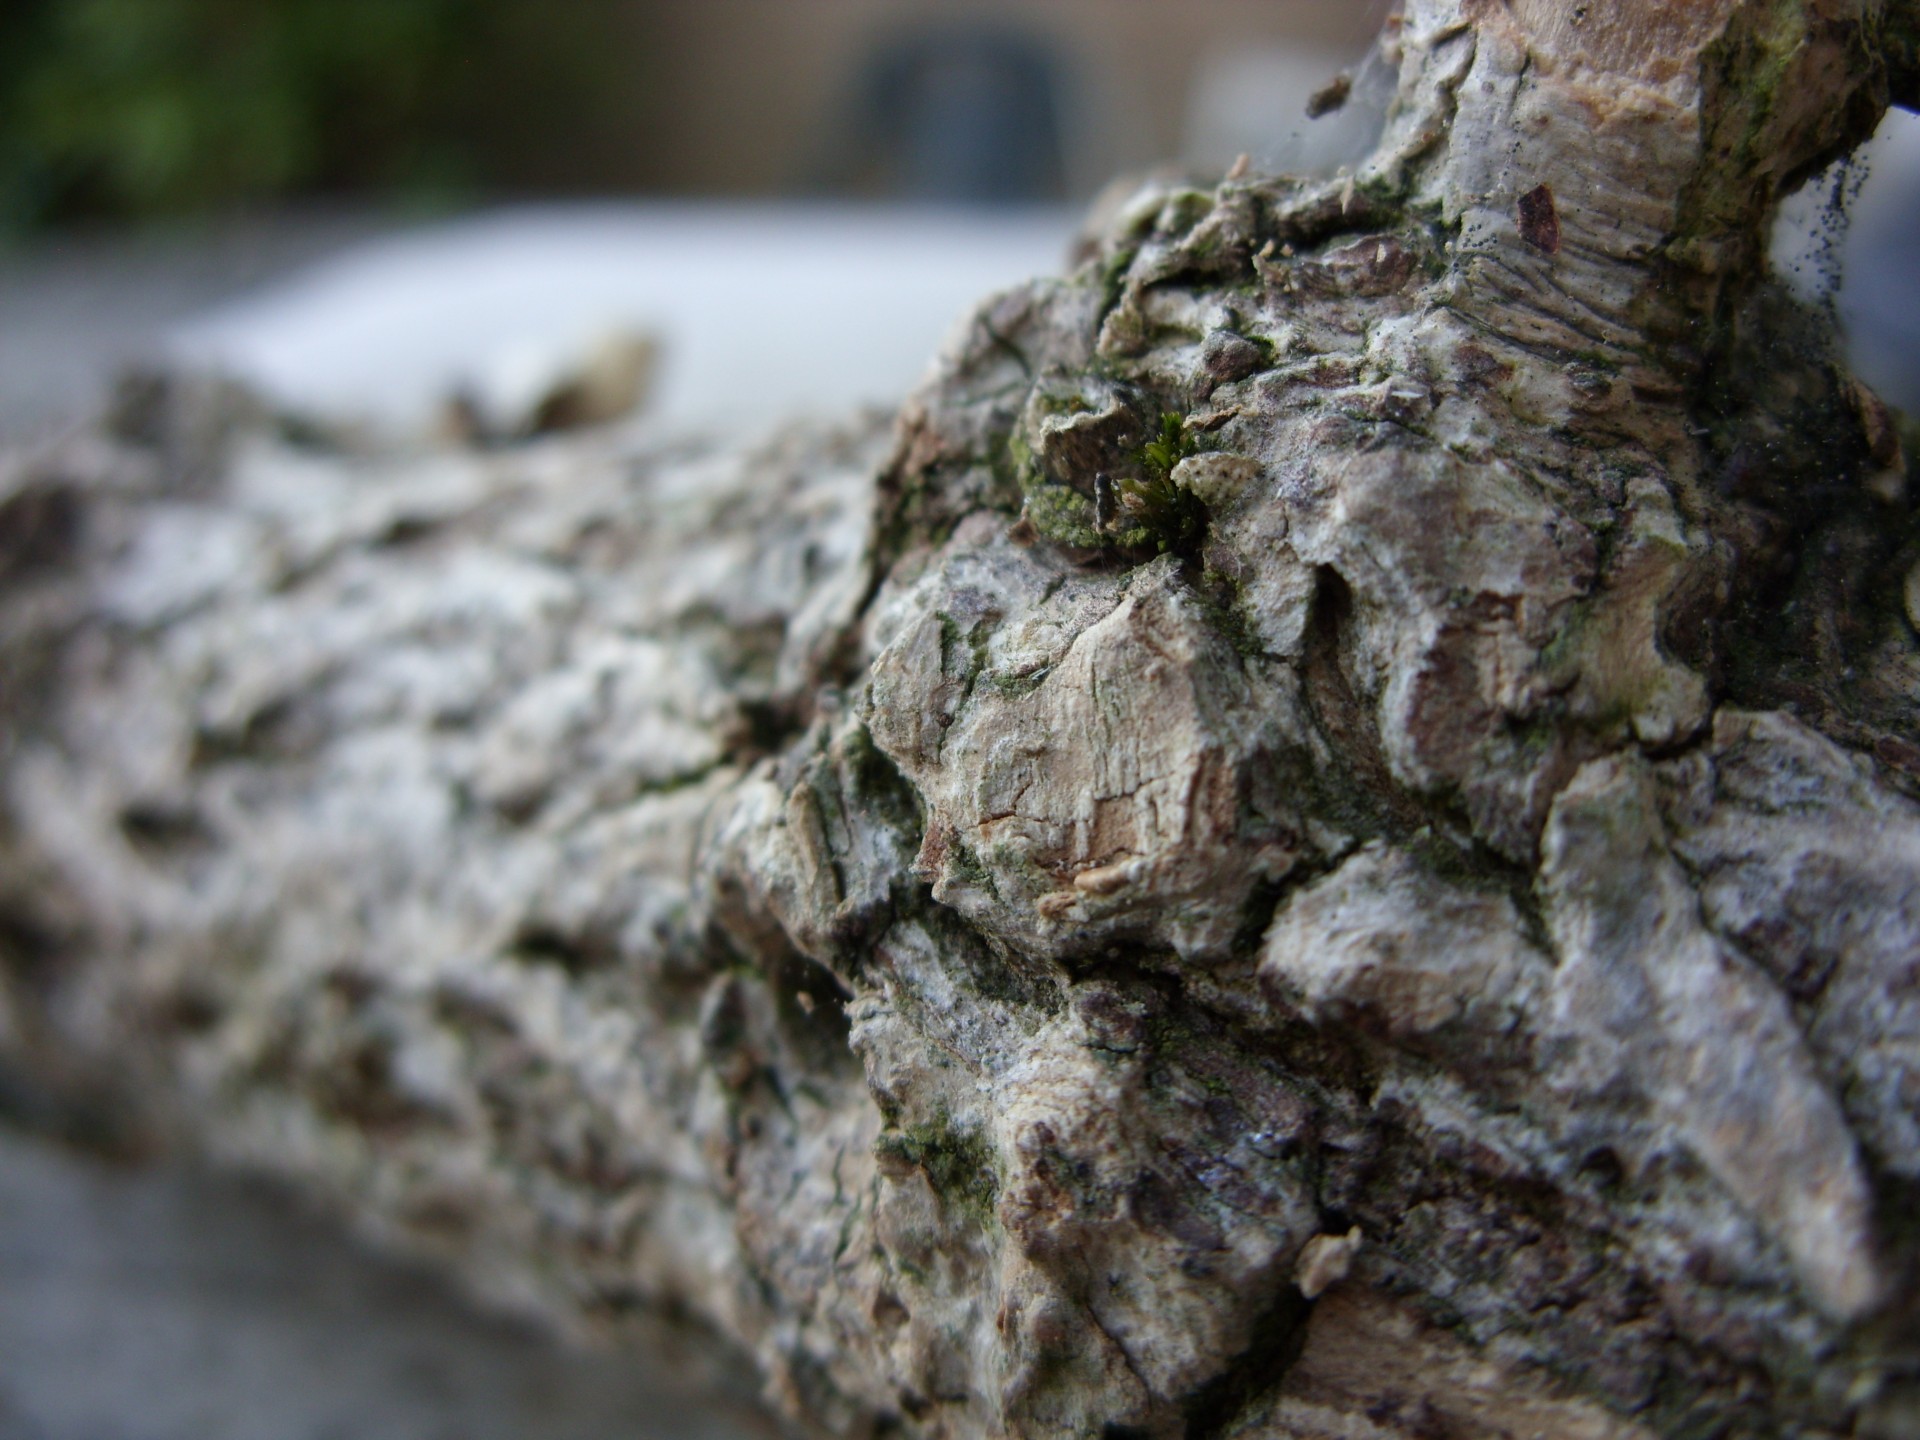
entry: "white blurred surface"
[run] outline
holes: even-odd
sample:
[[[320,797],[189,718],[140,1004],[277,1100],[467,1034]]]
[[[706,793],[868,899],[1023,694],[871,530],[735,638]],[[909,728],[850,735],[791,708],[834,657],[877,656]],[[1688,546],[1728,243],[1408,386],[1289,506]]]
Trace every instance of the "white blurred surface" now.
[[[1782,205],[1772,240],[1773,266],[1798,294],[1814,303],[1830,302],[1846,333],[1849,359],[1857,374],[1889,402],[1912,413],[1920,413],[1920,115],[1890,109],[1873,137],[1850,161],[1813,178]],[[1835,208],[1836,187],[1844,203]]]
[[[408,432],[428,425],[454,390],[515,391],[617,331],[650,333],[662,347],[650,417],[675,428],[767,424],[799,413],[832,414],[904,397],[949,333],[983,295],[1061,268],[1076,217],[1068,212],[954,212],[800,206],[607,204],[508,209],[364,243],[254,295],[232,301],[175,329],[168,342],[173,355],[232,374],[294,408]]]
[[[125,366],[151,362],[168,328],[224,299],[273,284],[302,266],[394,228],[394,222],[371,213],[306,209],[227,222],[185,223],[138,230],[78,230],[58,232],[0,248],[0,445],[32,445],[93,413],[108,382]]]

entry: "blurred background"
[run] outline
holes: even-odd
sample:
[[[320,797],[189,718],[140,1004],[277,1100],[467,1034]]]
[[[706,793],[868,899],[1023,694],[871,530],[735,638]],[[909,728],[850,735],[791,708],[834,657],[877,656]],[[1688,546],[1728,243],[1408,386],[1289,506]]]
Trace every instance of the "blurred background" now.
[[[0,0],[0,446],[39,445],[82,422],[125,366],[187,363],[231,372],[292,410],[418,443],[509,443],[569,417],[685,429],[751,421],[897,401],[974,299],[1059,265],[1080,215],[1113,176],[1169,165],[1215,175],[1244,151],[1266,170],[1328,171],[1363,153],[1380,121],[1380,80],[1358,65],[1391,0],[62,0]],[[762,1434],[731,1371],[564,1355],[541,1338],[471,1314],[434,1278],[365,1254],[278,1195],[183,1170],[124,1172],[9,1128],[0,1103],[0,1440],[211,1440],[215,1437],[710,1437]],[[1835,303],[1869,379],[1897,404],[1920,408],[1920,127],[1894,116],[1867,161],[1812,186],[1782,222],[1778,263],[1808,295]],[[1306,99],[1343,70],[1356,76],[1347,106],[1309,122]],[[1851,226],[1836,223],[1833,194],[1851,195]]]
[[[1247,127],[1300,128],[1261,65],[1351,61],[1379,26],[1386,0],[1336,4],[1294,0],[710,0],[11,0],[0,14],[0,215],[13,224],[204,215],[295,199],[380,197],[428,207],[503,195],[788,196],[807,193],[972,202],[1083,199],[1118,171],[1171,159],[1230,160]]]
[[[46,436],[82,413],[117,366],[164,351],[234,371],[291,405],[416,429],[454,391],[507,431],[558,373],[616,333],[652,343],[648,408],[663,420],[710,421],[743,388],[778,413],[898,398],[971,299],[1057,265],[1084,205],[1115,175],[1173,162],[1218,172],[1243,150],[1273,164],[1329,166],[1362,151],[1376,118],[1360,103],[1309,125],[1304,98],[1362,56],[1391,0],[353,0],[5,0],[0,5],[0,443]]]

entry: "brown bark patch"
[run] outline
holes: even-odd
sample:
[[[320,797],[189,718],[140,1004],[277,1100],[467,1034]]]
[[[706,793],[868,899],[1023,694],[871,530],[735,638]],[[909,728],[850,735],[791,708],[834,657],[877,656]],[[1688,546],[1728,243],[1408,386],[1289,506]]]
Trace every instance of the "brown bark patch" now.
[[[1521,196],[1518,202],[1518,215],[1520,234],[1525,241],[1548,254],[1557,254],[1561,239],[1560,224],[1554,197],[1550,187],[1542,184]]]

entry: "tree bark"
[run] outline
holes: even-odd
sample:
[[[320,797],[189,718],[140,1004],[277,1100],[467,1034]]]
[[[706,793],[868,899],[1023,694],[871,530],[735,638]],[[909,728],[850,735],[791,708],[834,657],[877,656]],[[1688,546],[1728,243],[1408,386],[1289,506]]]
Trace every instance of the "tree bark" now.
[[[1321,183],[1237,173],[1215,187],[1148,186],[1097,227],[1074,271],[988,300],[896,422],[794,432],[752,450],[628,450],[603,437],[483,454],[352,456],[304,447],[230,397],[177,384],[55,455],[14,465],[0,504],[6,811],[1,1042],[17,1102],[101,1106],[159,1136],[289,1176],[398,1242],[448,1255],[480,1286],[586,1328],[619,1328],[636,1308],[687,1313],[753,1352],[786,1414],[819,1434],[934,1436],[1913,1436],[1920,1423],[1920,547],[1899,420],[1844,371],[1828,323],[1765,279],[1764,236],[1778,198],[1917,93],[1920,15],[1871,0],[1410,0],[1379,49],[1399,84],[1378,149],[1356,171]]]

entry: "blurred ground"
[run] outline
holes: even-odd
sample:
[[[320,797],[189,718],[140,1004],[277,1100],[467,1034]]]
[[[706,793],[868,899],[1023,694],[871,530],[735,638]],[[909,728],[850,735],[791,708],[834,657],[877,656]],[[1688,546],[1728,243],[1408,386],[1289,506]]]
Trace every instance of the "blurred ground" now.
[[[697,1390],[664,1358],[569,1352],[535,1329],[477,1314],[433,1274],[372,1256],[271,1189],[178,1168],[149,1171],[112,1168],[0,1128],[0,1440],[772,1440],[776,1433],[751,1407],[751,1381],[735,1377],[733,1397]]]
[[[87,414],[121,366],[169,355],[236,375],[294,408],[414,436],[427,429],[453,390],[509,386],[518,372],[553,367],[610,331],[638,331],[657,339],[663,352],[649,416],[676,429],[755,423],[897,402],[915,382],[948,333],[983,294],[1061,267],[1078,213],[1045,206],[977,212],[943,208],[605,202],[508,207],[435,223],[403,226],[369,216],[291,216],[191,236],[54,236],[0,255],[0,443],[34,442]]]
[[[816,417],[898,402],[919,378],[946,337],[984,295],[1062,266],[1078,214],[1062,207],[967,209],[948,206],[628,201],[503,207],[359,245],[285,283],[222,307],[174,332],[175,353],[242,378],[290,407],[407,435],[428,427],[448,393],[520,391],[613,331],[648,335],[661,352],[645,418],[670,430],[766,428],[794,415]]]

